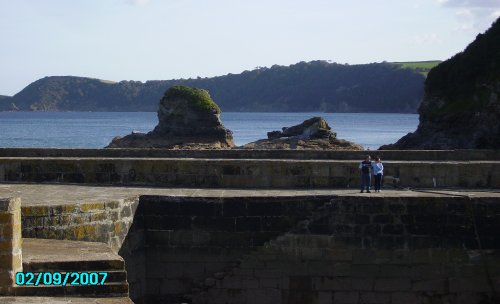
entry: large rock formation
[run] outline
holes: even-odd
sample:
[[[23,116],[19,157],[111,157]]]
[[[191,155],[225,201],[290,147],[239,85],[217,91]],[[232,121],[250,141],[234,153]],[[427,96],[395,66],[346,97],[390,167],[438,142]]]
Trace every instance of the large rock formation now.
[[[122,148],[126,147],[143,148],[186,148],[190,149],[219,148],[228,148],[234,146],[232,136],[232,132],[225,128],[220,121],[220,109],[211,98],[207,91],[199,89],[182,86],[174,86],[167,90],[161,100],[158,112],[158,118],[159,122],[155,129],[147,134],[139,133],[133,133],[122,138],[118,137],[114,138],[107,148]]]
[[[464,51],[437,66],[429,72],[425,85],[425,94],[424,99],[419,109],[420,121],[417,131],[401,138],[397,143],[380,147],[380,149],[500,149],[500,17],[484,34],[480,34]]]
[[[328,150],[363,150],[363,146],[344,140],[336,139],[336,133],[332,132],[330,127],[324,119],[320,117],[313,117],[313,118],[306,120],[301,124],[290,127],[286,127],[282,128],[282,131],[276,131],[268,132],[268,139],[264,139],[244,145],[243,148],[248,149],[295,149]]]

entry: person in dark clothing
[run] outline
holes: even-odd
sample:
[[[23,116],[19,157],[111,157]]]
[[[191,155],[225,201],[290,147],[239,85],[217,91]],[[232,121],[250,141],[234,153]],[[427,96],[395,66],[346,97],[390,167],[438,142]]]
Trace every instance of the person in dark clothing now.
[[[370,189],[371,183],[371,172],[370,172],[372,168],[371,156],[370,155],[366,155],[365,160],[360,163],[359,168],[361,172],[361,192],[362,194],[366,188],[367,192],[367,193],[371,193]]]

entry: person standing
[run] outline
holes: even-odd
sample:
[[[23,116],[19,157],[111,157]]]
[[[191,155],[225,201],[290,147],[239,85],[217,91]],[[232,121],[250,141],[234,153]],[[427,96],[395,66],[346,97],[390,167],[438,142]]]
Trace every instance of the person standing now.
[[[372,193],[370,192],[371,180],[371,176],[370,172],[372,168],[371,156],[370,155],[366,155],[365,160],[360,163],[359,168],[361,171],[361,191],[359,192],[363,193],[366,188],[367,192],[368,193]]]
[[[376,156],[375,161],[372,165],[372,169],[375,181],[374,180],[374,184],[375,192],[381,192],[381,186],[383,175],[383,171],[384,167],[381,161],[380,157],[377,157]]]

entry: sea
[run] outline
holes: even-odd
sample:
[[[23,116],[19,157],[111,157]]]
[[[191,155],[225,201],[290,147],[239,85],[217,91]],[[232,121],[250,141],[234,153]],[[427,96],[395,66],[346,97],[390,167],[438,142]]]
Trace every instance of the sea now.
[[[42,147],[65,148],[102,148],[109,144],[115,136],[123,136],[129,134],[133,131],[144,132],[151,131],[158,122],[156,112],[0,112],[0,147]],[[355,142],[362,145],[367,149],[374,150],[385,144],[393,143],[406,134],[416,130],[418,123],[418,114],[370,113],[260,113],[238,112],[226,112],[221,114],[221,119],[226,128],[232,130],[235,144],[239,146],[260,139],[267,138],[267,132],[298,124],[309,118],[316,116],[322,116],[337,134],[338,138]]]

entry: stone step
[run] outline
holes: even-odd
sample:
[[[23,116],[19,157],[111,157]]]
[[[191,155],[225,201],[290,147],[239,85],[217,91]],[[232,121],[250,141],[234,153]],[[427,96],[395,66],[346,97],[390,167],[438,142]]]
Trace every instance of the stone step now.
[[[26,296],[21,297],[0,297],[0,303],[5,304],[66,304],[70,303],[73,304],[134,304],[129,297],[115,297],[111,298],[103,297],[73,297],[69,296],[65,297],[48,297]]]
[[[33,270],[42,271],[100,271],[123,270],[125,265],[123,259],[117,254],[112,251],[109,246],[103,243],[57,240],[24,238],[22,247],[23,253],[23,267],[24,271],[29,271]]]
[[[103,285],[71,285],[75,277],[70,275],[65,286],[57,285],[19,286],[15,288],[15,296],[36,296],[40,297],[49,296],[55,297],[70,296],[128,297],[129,289],[124,260],[110,249],[105,243],[80,242],[61,240],[31,239],[27,238],[23,240],[23,273],[30,272],[36,273],[45,272],[57,272],[61,273],[61,279],[63,282],[67,273],[98,272],[97,280],[99,284],[103,278],[102,272],[108,273]],[[36,282],[37,276],[34,281]]]
[[[54,285],[48,286],[19,286],[14,289],[14,296],[36,296],[40,297],[49,296],[88,296],[111,297],[128,297],[129,288],[128,283],[124,282],[118,283],[107,283],[103,285],[85,285],[71,286],[73,285],[59,286]]]
[[[23,262],[23,271],[40,272],[54,271],[65,272],[81,272],[104,271],[119,271],[124,269],[125,267],[124,261],[112,260],[94,260],[92,261],[51,261],[29,262]]]

